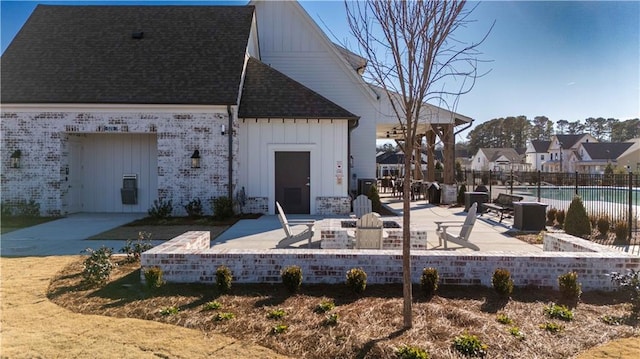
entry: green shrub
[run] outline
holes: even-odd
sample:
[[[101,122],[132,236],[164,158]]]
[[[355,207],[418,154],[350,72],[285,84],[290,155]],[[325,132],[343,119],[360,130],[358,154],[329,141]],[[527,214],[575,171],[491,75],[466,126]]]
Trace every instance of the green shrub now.
[[[408,346],[404,345],[396,349],[395,354],[398,359],[429,359],[429,355],[428,352],[421,348],[413,346]]]
[[[333,314],[326,316],[325,319],[322,324],[324,325],[322,326],[335,326],[338,324],[339,316],[338,314]]]
[[[218,313],[214,318],[215,321],[226,321],[231,320],[235,318],[235,314],[230,312],[220,312],[222,313]]]
[[[199,198],[195,198],[189,202],[184,207],[189,217],[201,217],[203,214],[203,210],[201,201]]]
[[[557,209],[552,207],[553,208],[549,208],[546,215],[547,219],[547,224],[550,225],[554,225],[557,212]]]
[[[163,272],[161,268],[156,266],[152,266],[154,267],[149,268],[144,271],[144,275],[147,287],[151,289],[158,288],[164,285]]]
[[[581,289],[581,285],[578,281],[578,276],[576,272],[571,272],[559,276],[558,279],[559,290],[563,298],[569,300],[578,301],[582,292]]]
[[[273,309],[267,313],[267,318],[270,319],[282,319],[286,314],[285,310],[281,309]]]
[[[218,291],[224,293],[228,292],[231,288],[233,277],[231,272],[229,268],[225,266],[219,266],[216,271],[216,284]]]
[[[36,202],[33,199],[28,202],[24,200],[18,201],[16,205],[17,207],[17,212],[19,216],[28,217],[40,217],[40,204]]]
[[[626,292],[632,305],[632,317],[635,319],[640,319],[640,271],[636,271],[630,268],[626,274],[622,274],[617,272],[613,272],[608,275],[614,283],[618,285],[621,291]]]
[[[561,209],[563,210],[558,210],[556,213],[556,221],[561,228],[564,224],[565,218],[566,218],[566,214],[565,210]]]
[[[220,309],[222,307],[222,303],[221,303],[217,301],[210,301],[206,303],[205,303],[203,307],[203,309],[207,311],[216,310]]]
[[[314,310],[314,312],[320,314],[325,313],[334,309],[335,305],[333,301],[323,301],[319,304],[318,304]]]
[[[347,272],[346,277],[346,283],[354,292],[359,293],[363,293],[366,288],[367,279],[367,275],[363,269],[359,268],[352,268]]]
[[[235,215],[233,207],[233,202],[231,198],[225,197],[218,197],[211,200],[213,213],[213,217],[217,220],[225,220],[230,218]]]
[[[271,332],[273,334],[280,334],[286,332],[288,329],[288,325],[280,324],[279,325],[273,326]]]
[[[561,325],[553,322],[544,322],[546,323],[540,325],[540,328],[551,333],[557,333],[563,330],[564,328],[565,327]]]
[[[0,204],[0,218],[5,218],[12,217],[13,215],[13,206],[10,202],[4,201],[3,200]]]
[[[600,318],[605,324],[616,326],[620,325],[624,323],[625,319],[624,317],[614,316],[609,315],[605,315]]]
[[[173,211],[172,200],[166,201],[161,198],[157,200],[154,200],[153,205],[148,211],[148,215],[153,218],[158,219],[164,219],[170,217]]]
[[[138,237],[136,241],[131,240],[127,240],[125,245],[120,250],[121,253],[125,253],[127,257],[128,262],[140,262],[141,253],[150,250],[153,246],[150,241],[152,234],[147,232],[141,231],[138,233]]]
[[[83,264],[83,270],[82,274],[84,283],[91,286],[97,286],[105,284],[107,282],[111,272],[115,266],[111,259],[113,249],[103,246],[97,250],[89,248],[83,251],[89,254],[88,258],[86,258]]]
[[[376,186],[370,186],[369,191],[367,195],[368,197],[371,201],[372,207],[372,211],[378,213],[380,213],[382,209],[382,204],[379,195],[379,193]]]
[[[457,204],[460,205],[464,205],[465,203],[465,194],[467,190],[466,187],[465,183],[461,184],[458,190],[457,197]]]
[[[477,336],[473,335],[466,334],[462,334],[454,338],[453,347],[454,349],[464,355],[474,357],[484,357],[487,353],[488,346],[480,341]]]
[[[437,290],[439,281],[439,277],[437,269],[433,268],[424,268],[420,280],[421,287],[423,292],[426,296],[430,296],[434,294]]]
[[[495,291],[502,297],[508,297],[513,293],[514,284],[510,274],[509,270],[501,268],[499,268],[494,271],[492,278],[492,285]]]
[[[175,306],[171,306],[169,307],[168,307],[160,309],[159,313],[164,316],[174,315],[179,313],[179,308]]]
[[[572,201],[566,214],[565,222],[563,227],[566,233],[572,235],[581,237],[582,236],[591,234],[591,223],[587,214],[582,200],[579,196],[575,196]]]
[[[604,215],[597,219],[597,226],[598,230],[601,235],[605,235],[608,233],[610,226],[610,222],[608,216]]]
[[[553,303],[550,305],[544,307],[544,312],[549,318],[554,319],[559,319],[565,321],[572,321],[574,317],[574,312],[567,307],[563,305],[558,305]]]
[[[525,335],[522,332],[519,327],[514,326],[509,329],[509,333],[517,339],[519,340],[523,340],[525,339]]]
[[[589,220],[591,224],[592,228],[596,227],[597,223],[599,219],[600,218],[605,215],[603,215],[599,216],[594,214],[590,214],[589,216]]]
[[[496,319],[499,323],[504,324],[513,324],[513,320],[505,314],[498,314]]]
[[[629,232],[629,230],[628,225],[626,221],[617,221],[615,225],[614,230],[616,238],[616,241],[622,242],[627,240],[627,236]]]
[[[282,282],[289,292],[294,293],[298,291],[302,283],[303,277],[301,267],[293,265],[295,266],[290,266],[283,269],[281,273]]]

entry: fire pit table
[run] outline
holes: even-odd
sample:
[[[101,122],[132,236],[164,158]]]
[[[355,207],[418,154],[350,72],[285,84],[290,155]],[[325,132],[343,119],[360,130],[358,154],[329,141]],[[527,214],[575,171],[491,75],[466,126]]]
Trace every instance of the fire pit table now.
[[[354,247],[354,238],[347,235],[347,233],[356,231],[356,219],[334,218],[320,220],[315,222],[314,229],[315,233],[319,233],[321,240],[320,245],[322,249],[348,249]],[[383,217],[383,231],[387,234],[383,239],[382,249],[402,249],[402,234],[403,230],[402,223],[402,217]],[[422,250],[427,250],[427,230],[414,225],[410,225],[411,249]]]

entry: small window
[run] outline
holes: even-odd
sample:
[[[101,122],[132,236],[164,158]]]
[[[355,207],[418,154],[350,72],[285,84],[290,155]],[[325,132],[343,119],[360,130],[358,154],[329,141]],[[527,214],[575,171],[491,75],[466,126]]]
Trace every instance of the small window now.
[[[545,156],[543,153],[541,156],[541,160],[545,160]]]

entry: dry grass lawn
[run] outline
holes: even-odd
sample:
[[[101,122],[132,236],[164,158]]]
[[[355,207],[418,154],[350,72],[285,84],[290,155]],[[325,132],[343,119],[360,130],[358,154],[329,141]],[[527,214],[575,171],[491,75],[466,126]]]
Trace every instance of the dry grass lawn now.
[[[26,258],[0,258],[1,282],[1,310],[0,351],[2,358],[225,358],[285,358],[272,351],[246,341],[242,341],[221,335],[153,321],[131,318],[115,318],[96,314],[103,314],[103,309],[92,310],[93,314],[79,314],[84,307],[65,309],[47,299],[47,291],[53,276],[71,264],[77,264],[80,257],[30,257]],[[66,295],[81,297],[87,295],[90,303],[90,292],[69,290]],[[112,300],[112,305],[119,306],[119,300]]]
[[[450,347],[454,338],[463,333],[475,334],[488,346],[488,358],[571,358],[581,354],[580,358],[637,358],[640,353],[638,324],[607,325],[600,318],[605,315],[623,317],[629,313],[630,306],[619,295],[586,292],[575,311],[575,321],[565,322],[547,318],[543,312],[545,305],[558,300],[556,291],[517,290],[509,301],[500,300],[489,288],[449,287],[441,288],[436,296],[427,298],[414,289],[414,328],[402,332],[402,288],[396,285],[369,286],[363,295],[356,295],[343,285],[326,285],[304,286],[298,294],[291,295],[280,285],[234,285],[229,294],[218,294],[211,285],[168,285],[152,291],[140,286],[138,265],[120,266],[113,274],[110,283],[100,289],[89,289],[82,286],[80,273],[82,266],[80,259],[54,259],[57,268],[69,264],[50,284],[48,296],[51,301],[78,314],[74,314],[49,303],[40,291],[39,301],[44,307],[35,307],[32,299],[11,302],[18,308],[24,306],[22,316],[35,316],[28,328],[53,322],[54,332],[63,332],[64,340],[51,338],[38,344],[39,348],[73,348],[79,354],[88,349],[95,349],[95,353],[115,347],[114,355],[127,353],[144,355],[208,357],[219,348],[231,345],[236,358],[256,357],[262,358],[274,355],[250,344],[259,343],[282,355],[299,358],[395,358],[394,349],[403,344],[423,347],[435,358],[462,358]],[[21,353],[31,341],[39,341],[43,335],[40,329],[31,337],[3,336],[3,345],[10,342],[14,353]],[[564,326],[564,330],[555,335],[539,328],[541,323],[554,322]],[[324,315],[313,311],[322,301],[333,301],[337,307]],[[39,282],[39,291],[45,287],[49,274],[43,273],[36,278],[27,279],[24,286]],[[517,326],[526,335],[523,341],[508,333],[511,326]],[[515,322],[511,325],[500,324],[496,320],[498,314],[506,314]],[[281,308],[285,314],[282,319],[268,319],[268,313]],[[219,301],[221,309],[205,311],[205,303]],[[338,325],[326,325],[325,320],[331,313],[338,316]],[[273,327],[286,324],[287,329],[281,334],[273,334]],[[6,324],[3,313],[3,327],[19,326],[25,330],[19,320]],[[174,306],[178,313],[164,315],[159,311]],[[216,320],[224,313],[233,313],[234,319]],[[13,296],[22,290],[20,284],[13,282]],[[4,263],[23,265],[3,258],[3,283],[5,279]],[[238,341],[222,338],[216,334],[224,334]],[[178,353],[178,350],[190,350],[191,355]],[[610,342],[622,338],[628,339],[618,342]],[[595,347],[605,343],[610,343],[604,347]],[[123,318],[140,318],[146,321]]]

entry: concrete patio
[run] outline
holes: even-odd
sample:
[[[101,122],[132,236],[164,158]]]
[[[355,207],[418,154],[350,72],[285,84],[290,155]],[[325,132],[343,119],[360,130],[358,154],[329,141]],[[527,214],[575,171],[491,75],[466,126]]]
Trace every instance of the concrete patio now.
[[[270,249],[275,248],[277,243],[284,238],[284,232],[276,215],[269,215],[253,220],[242,220],[216,238],[212,240],[212,247],[219,249]],[[498,219],[492,215],[485,215],[478,218],[471,233],[469,240],[480,247],[481,251],[538,252],[542,252],[542,245],[532,245],[516,239],[505,234],[512,226],[512,219],[505,219],[502,223],[498,223]],[[463,207],[436,206],[429,204],[424,200],[411,202],[411,223],[422,226],[428,230],[427,243],[428,249],[444,249],[439,246],[435,221],[464,221],[467,213],[463,211]],[[382,203],[397,214],[402,215],[402,201],[389,195],[381,194]],[[321,217],[286,215],[290,219],[321,219]],[[312,248],[319,248],[319,234],[315,233],[312,243]],[[469,249],[450,244],[448,249],[459,251],[473,251]],[[307,248],[308,244],[305,240],[296,245],[302,248]],[[302,231],[307,226],[296,226],[293,230]]]

